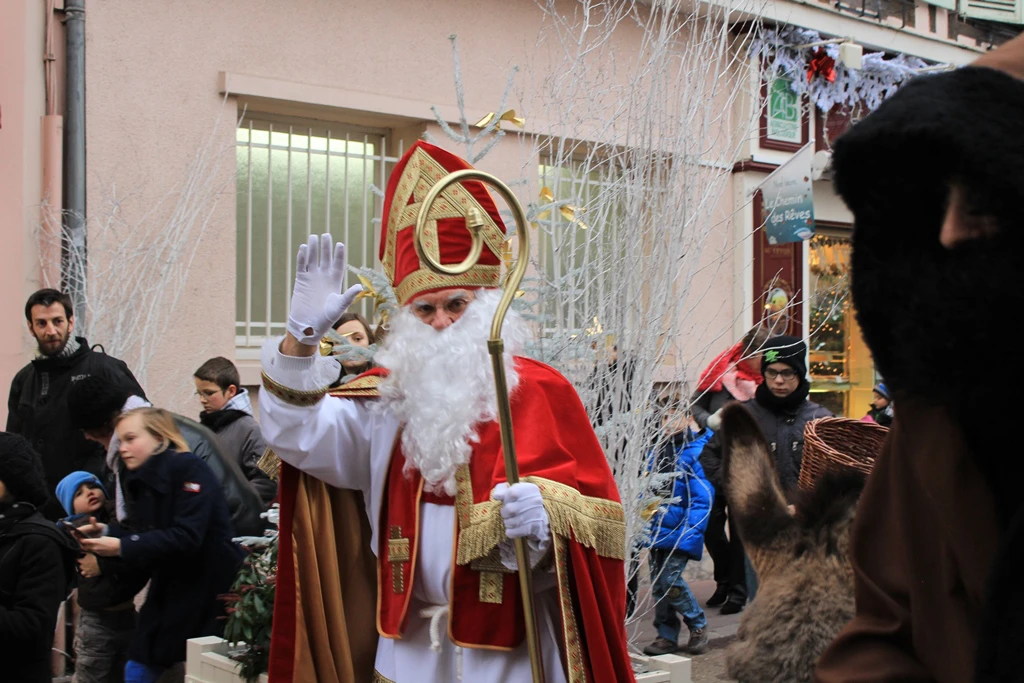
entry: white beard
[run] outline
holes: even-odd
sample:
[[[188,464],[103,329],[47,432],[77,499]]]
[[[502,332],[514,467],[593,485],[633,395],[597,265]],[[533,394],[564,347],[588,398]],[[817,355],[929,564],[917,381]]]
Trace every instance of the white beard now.
[[[394,318],[391,329],[375,361],[390,372],[380,385],[381,406],[396,416],[402,425],[402,442],[406,475],[415,470],[422,474],[427,491],[455,496],[456,490],[455,474],[459,467],[469,462],[473,444],[479,441],[477,425],[497,419],[497,403],[492,362],[487,346],[491,323],[501,294],[495,290],[477,290],[475,299],[456,322],[440,332],[421,321],[406,306]],[[521,351],[526,335],[526,325],[518,314],[510,310],[505,319],[502,335],[505,342],[504,364],[510,392],[519,384],[513,362],[513,355]]]

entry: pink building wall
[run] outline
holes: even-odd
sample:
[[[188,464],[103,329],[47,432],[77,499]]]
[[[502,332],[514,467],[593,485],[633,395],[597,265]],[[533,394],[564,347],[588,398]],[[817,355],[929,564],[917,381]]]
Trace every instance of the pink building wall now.
[[[411,122],[413,135],[423,129],[413,121],[431,119],[430,104],[451,112],[455,103],[449,34],[458,34],[468,110],[482,114],[498,105],[509,67],[514,63],[543,75],[545,55],[534,50],[543,17],[534,3],[467,0],[435,3],[401,0],[391,3],[320,0],[283,6],[271,0],[212,3],[200,0],[153,4],[122,0],[90,4],[87,22],[88,143],[90,212],[94,213],[108,187],[140,188],[139,200],[168,191],[219,116],[230,122],[237,114],[235,97],[224,103],[218,85],[221,72],[279,82],[282,91],[318,87],[343,98],[328,107],[248,96],[244,103],[251,108],[361,123],[370,121],[393,128]],[[147,389],[158,400],[177,405],[188,399],[186,383],[192,370],[209,355],[234,356],[234,286],[235,226],[233,184],[229,187],[202,245],[173,327],[181,352],[162,355],[151,368]],[[520,146],[509,137],[480,166],[508,179],[521,177],[525,168],[537,161],[522,159]],[[625,54],[638,42],[639,30],[627,25],[615,36]],[[731,319],[730,307],[709,306],[708,319],[718,325]],[[222,124],[219,143],[233,156],[233,126]],[[731,267],[713,273],[728,300]]]
[[[189,160],[217,127],[213,145],[227,156],[226,174],[234,174],[235,121],[242,109],[383,127],[411,141],[430,124],[432,104],[449,116],[455,110],[450,34],[458,34],[469,118],[497,107],[510,65],[520,65],[519,88],[545,78],[553,46],[536,47],[544,16],[533,1],[453,0],[442,3],[317,0],[284,5],[273,0],[229,1],[183,0],[173,3],[140,3],[134,0],[107,0],[86,3],[87,183],[90,220],[103,216],[113,195],[124,198],[121,208],[131,223],[180,187]],[[145,386],[154,401],[191,414],[197,411],[189,388],[191,371],[213,354],[235,357],[235,187],[227,176],[224,191],[198,252],[163,348],[150,365]],[[9,112],[5,97],[0,145],[9,144],[8,126],[17,131],[15,151],[37,165],[38,137],[32,129],[42,112],[42,63],[34,76],[26,64],[42,52],[18,32],[21,47],[0,40],[1,79],[15,78],[29,94],[23,106],[31,112],[20,125]],[[708,345],[701,340],[732,336],[732,264],[727,260],[701,274],[700,286],[722,293],[681,341],[680,356]],[[524,158],[523,146],[510,135],[479,166],[506,179],[536,176],[537,158]],[[8,379],[27,358],[27,334],[5,323],[0,349],[1,375]],[[34,249],[28,224],[3,214],[4,259]],[[23,25],[34,22],[41,42],[42,1],[19,0],[0,9]],[[3,183],[2,197],[18,192],[23,206],[38,206],[38,167],[14,184]],[[612,41],[623,60],[637,48],[641,32],[625,21]],[[224,98],[221,85],[233,77],[252,77],[260,90]],[[34,287],[33,276],[3,268],[3,282],[26,294]],[[718,212],[722,234],[711,246],[729,241],[729,184]],[[96,258],[103,258],[103,235],[93,228],[89,237]],[[21,320],[20,302],[5,303],[6,320]],[[154,229],[165,222],[166,211],[157,211],[148,222]],[[242,381],[256,378],[254,361],[247,362]],[[26,68],[8,69],[7,53],[11,52]],[[36,262],[33,255],[17,258],[16,269]],[[0,32],[5,38],[12,23],[1,21]],[[531,199],[537,187],[520,193]],[[123,282],[129,291],[140,283]],[[91,342],[104,342],[101,331]]]
[[[43,67],[44,39],[44,14],[36,0],[7,0],[0,4],[0,109],[2,113],[0,132],[0,293],[0,377],[0,386],[7,387],[11,378],[31,358],[34,347],[24,321],[23,307],[27,296],[38,287],[40,276],[39,263],[32,235],[39,221],[42,184],[41,149],[41,118],[45,111]],[[7,403],[5,394],[0,410],[0,428],[6,423]]]

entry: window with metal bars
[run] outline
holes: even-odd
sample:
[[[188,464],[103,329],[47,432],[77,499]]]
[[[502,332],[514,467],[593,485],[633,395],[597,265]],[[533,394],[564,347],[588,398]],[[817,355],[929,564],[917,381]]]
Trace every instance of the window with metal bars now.
[[[347,246],[350,267],[376,267],[379,232],[381,201],[371,190],[371,184],[383,188],[391,168],[401,155],[401,149],[391,150],[386,132],[349,126],[329,126],[321,122],[277,121],[276,119],[246,118],[237,130],[236,347],[258,347],[267,337],[284,334],[293,282],[295,253],[309,235],[328,232]]]

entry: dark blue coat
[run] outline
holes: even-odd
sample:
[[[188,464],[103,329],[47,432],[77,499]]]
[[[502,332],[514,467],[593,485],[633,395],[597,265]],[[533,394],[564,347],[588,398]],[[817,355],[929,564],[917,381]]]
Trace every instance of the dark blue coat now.
[[[219,634],[222,624],[217,620],[224,612],[219,596],[228,592],[240,567],[244,552],[232,542],[233,531],[227,505],[220,484],[209,466],[193,454],[168,450],[153,456],[137,470],[129,472],[124,483],[133,528],[111,530],[121,537],[121,555],[125,562],[149,568],[152,582],[140,613],[136,635],[129,650],[129,658],[148,665],[166,667],[185,660],[187,638]]]
[[[700,454],[714,433],[710,429],[705,429],[695,435],[689,429],[672,437],[652,460],[652,473],[664,475],[676,475],[673,481],[665,486],[662,493],[667,502],[661,504],[651,519],[651,548],[684,552],[696,561],[702,557],[704,537],[714,496],[714,488],[705,475],[700,462]]]

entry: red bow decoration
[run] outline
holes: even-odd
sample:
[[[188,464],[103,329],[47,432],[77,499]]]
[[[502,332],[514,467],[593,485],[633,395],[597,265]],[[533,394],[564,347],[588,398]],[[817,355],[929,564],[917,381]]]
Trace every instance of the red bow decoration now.
[[[807,76],[808,83],[810,83],[815,74],[819,74],[825,78],[829,83],[834,82],[836,77],[835,64],[835,60],[829,56],[824,48],[820,47],[815,49],[812,57],[808,65]]]

